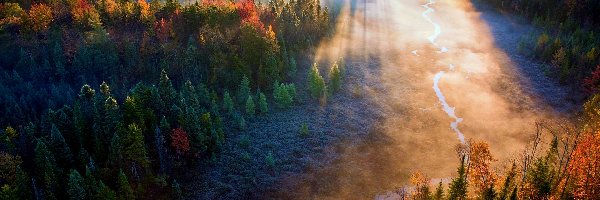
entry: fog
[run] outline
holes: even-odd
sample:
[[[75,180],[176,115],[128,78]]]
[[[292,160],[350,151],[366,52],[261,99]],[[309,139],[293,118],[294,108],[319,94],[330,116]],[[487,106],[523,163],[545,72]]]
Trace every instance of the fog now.
[[[336,1],[336,6],[341,6],[333,39],[323,42],[315,54],[316,62],[330,62],[340,57],[345,57],[348,70],[361,76],[348,78],[356,85],[346,87],[358,87],[365,93],[362,97],[381,109],[385,116],[364,139],[348,140],[338,145],[335,151],[340,155],[324,168],[306,169],[308,174],[285,181],[285,197],[303,199],[368,199],[393,190],[406,184],[411,172],[420,171],[433,178],[446,178],[454,176],[459,163],[455,150],[456,145],[467,140],[483,140],[490,144],[491,150],[497,160],[495,167],[497,172],[503,172],[503,167],[522,152],[534,131],[536,121],[559,119],[561,114],[546,104],[543,99],[536,98],[522,86],[527,82],[508,54],[496,45],[503,40],[493,36],[490,27],[469,0],[442,0],[436,1],[400,0],[368,0],[364,1]]]

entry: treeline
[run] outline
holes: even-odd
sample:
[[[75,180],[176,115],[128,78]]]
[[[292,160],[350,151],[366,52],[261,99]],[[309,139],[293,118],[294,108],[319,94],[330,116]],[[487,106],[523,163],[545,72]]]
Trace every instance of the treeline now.
[[[252,1],[207,1],[184,6],[173,0],[161,1],[93,0],[50,0],[46,1],[6,1],[0,4],[0,124],[0,199],[118,199],[155,198],[182,199],[185,193],[177,181],[177,172],[194,163],[210,161],[216,157],[229,132],[246,127],[246,119],[269,112],[271,102],[281,108],[287,108],[297,101],[295,84],[287,83],[298,69],[296,60],[329,33],[331,26],[327,9],[321,8],[319,1],[306,0],[290,1],[273,1],[267,5],[257,5]]]
[[[557,78],[563,83],[574,83],[581,86],[589,95],[600,91],[600,70],[599,65],[600,41],[599,34],[600,16],[597,12],[600,8],[600,1],[590,0],[529,0],[525,1],[517,0],[478,0],[490,3],[503,10],[524,16],[533,21],[534,25],[542,29],[542,33],[535,33],[519,43],[519,50],[523,53],[546,62],[548,74]]]
[[[514,158],[509,166],[502,166],[499,170],[491,165],[496,161],[486,142],[482,141],[470,141],[466,144],[458,145],[456,149],[460,163],[456,175],[447,185],[441,182],[434,185],[435,189],[431,188],[431,179],[421,173],[415,172],[411,178],[413,190],[401,189],[398,193],[401,197],[425,200],[455,199],[478,199],[491,200],[524,199],[597,199],[600,195],[600,124],[600,95],[594,95],[584,106],[584,112],[581,118],[581,124],[575,127],[568,126],[563,123],[538,123],[535,135],[531,143],[525,151]]]

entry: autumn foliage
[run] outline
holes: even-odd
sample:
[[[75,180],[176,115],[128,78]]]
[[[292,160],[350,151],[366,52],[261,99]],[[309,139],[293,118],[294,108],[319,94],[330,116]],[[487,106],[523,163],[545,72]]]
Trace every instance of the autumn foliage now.
[[[177,128],[172,130],[171,139],[171,147],[180,155],[186,154],[190,149],[190,145],[188,135],[182,128]]]
[[[585,78],[583,82],[583,85],[585,92],[591,95],[592,94],[596,94],[594,93],[600,92],[600,65],[598,65],[591,75]]]
[[[574,188],[573,195],[578,199],[592,199],[600,197],[600,131],[583,137],[573,154],[571,161],[568,167],[569,174],[570,174],[574,181]]]

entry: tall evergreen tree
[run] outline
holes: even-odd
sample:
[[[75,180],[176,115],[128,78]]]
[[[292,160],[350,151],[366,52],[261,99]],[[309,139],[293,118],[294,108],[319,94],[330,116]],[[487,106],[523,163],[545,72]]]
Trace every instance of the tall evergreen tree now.
[[[259,109],[262,114],[268,113],[268,106],[266,98],[267,97],[263,94],[265,93],[260,92],[258,96],[259,96],[258,100],[259,104]]]
[[[234,106],[233,101],[228,91],[226,91],[224,92],[223,101],[223,108],[228,114],[232,114],[234,110]]]
[[[101,180],[99,184],[99,189],[96,195],[95,194],[95,199],[102,200],[116,200],[116,193],[102,182]]]
[[[243,105],[246,101],[248,97],[250,94],[250,81],[247,76],[244,75],[241,80],[239,85],[238,90],[237,98],[239,103]]]
[[[444,198],[444,191],[442,182],[440,181],[433,196],[433,200],[443,200]]]
[[[458,169],[458,177],[453,179],[451,183],[450,182],[450,187],[448,193],[448,199],[451,200],[463,200],[467,199],[467,189],[468,185],[467,181],[465,165],[465,157],[461,158],[461,164],[459,168]]]
[[[85,186],[83,178],[80,174],[80,173],[73,169],[72,169],[69,174],[68,185],[68,189],[67,189],[69,196],[70,199],[74,200],[87,199],[87,194],[84,186]]]
[[[57,168],[56,165],[56,161],[52,152],[48,148],[44,139],[38,139],[35,150],[35,156],[34,161],[36,168],[36,176],[41,180],[43,180],[43,186],[44,196],[48,199],[57,199],[54,195],[56,192],[56,182],[57,184],[56,173]]]
[[[135,199],[134,192],[129,182],[127,177],[122,170],[120,170],[118,175],[117,184],[118,182],[117,188],[118,186],[118,191],[117,195],[118,199],[122,200],[126,200]]]
[[[166,114],[167,112],[175,102],[177,98],[177,93],[174,88],[171,81],[168,76],[164,68],[161,72],[160,76],[160,80],[158,86],[158,92],[161,102],[161,114]]]
[[[251,95],[250,94],[247,98],[245,106],[246,110],[246,114],[251,117],[254,116],[256,108],[255,105],[254,101]]]
[[[134,124],[129,125],[126,133],[123,138],[123,153],[125,156],[126,161],[135,166],[140,166],[144,168],[148,166],[149,162],[146,151],[144,141],[144,137],[140,128],[134,123]]]
[[[57,160],[61,165],[62,166],[66,167],[70,166],[73,161],[73,156],[69,147],[64,138],[62,134],[58,129],[56,125],[52,124],[52,128],[50,138],[51,146],[52,148],[55,153]]]

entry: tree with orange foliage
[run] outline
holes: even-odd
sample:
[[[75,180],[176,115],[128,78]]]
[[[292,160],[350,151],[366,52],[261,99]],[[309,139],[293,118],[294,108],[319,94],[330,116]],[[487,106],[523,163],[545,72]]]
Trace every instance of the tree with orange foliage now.
[[[483,194],[484,191],[488,190],[493,187],[493,185],[496,180],[496,176],[491,168],[490,164],[495,160],[492,155],[489,149],[489,145],[483,141],[469,141],[469,152],[468,159],[469,157],[469,162],[468,174],[470,183],[475,186],[479,194]]]
[[[28,14],[27,23],[28,27],[32,32],[36,33],[48,30],[50,24],[53,20],[53,17],[51,7],[48,6],[44,4],[33,4],[30,9]]]
[[[595,133],[584,136],[575,150],[568,168],[568,171],[573,181],[572,180],[574,186],[573,193],[576,199],[592,199],[600,197],[600,130]]]
[[[171,139],[172,142],[171,145],[179,155],[183,155],[190,151],[190,147],[189,138],[187,133],[181,128],[177,128],[172,130]]]
[[[254,0],[242,0],[236,4],[237,9],[241,19],[242,19],[242,23],[248,23],[261,32],[265,32],[264,24],[260,21],[260,18],[255,5]]]

